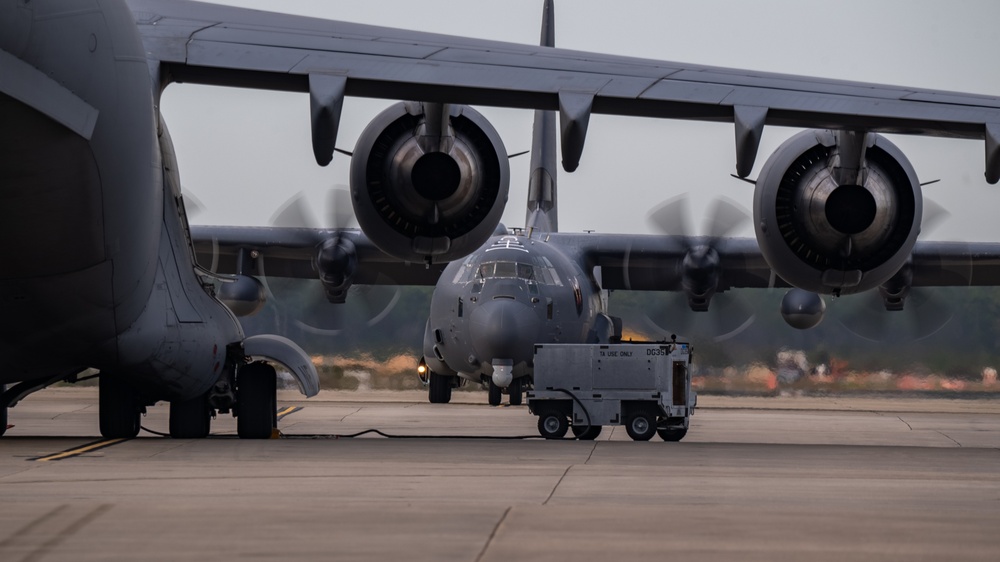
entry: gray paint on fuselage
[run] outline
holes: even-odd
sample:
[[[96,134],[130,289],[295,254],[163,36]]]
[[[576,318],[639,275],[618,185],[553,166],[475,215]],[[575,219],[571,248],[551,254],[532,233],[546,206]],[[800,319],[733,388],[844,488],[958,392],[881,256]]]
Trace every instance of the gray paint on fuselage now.
[[[481,382],[491,375],[494,360],[509,359],[514,362],[514,377],[532,374],[534,345],[538,343],[579,343],[599,340],[594,328],[598,316],[604,312],[598,287],[591,276],[586,275],[578,263],[566,256],[560,248],[547,242],[543,237],[520,234],[494,237],[466,259],[450,263],[442,274],[433,294],[425,341],[425,358],[433,371],[440,374],[457,374],[475,382]],[[492,271],[483,273],[484,266]]]
[[[7,366],[0,374],[0,383],[47,380],[55,374],[90,367],[124,376],[153,398],[189,398],[206,391],[217,379],[226,359],[226,345],[244,339],[237,320],[219,301],[207,293],[196,275],[185,218],[179,206],[180,188],[169,135],[159,135],[151,72],[131,12],[123,3],[69,0],[27,3],[10,0],[0,3],[0,48],[46,75],[99,112],[89,141],[33,108],[51,106],[38,98],[29,104],[0,93],[0,122],[18,125],[0,127],[0,197],[5,202],[0,208],[0,318],[0,350]]]

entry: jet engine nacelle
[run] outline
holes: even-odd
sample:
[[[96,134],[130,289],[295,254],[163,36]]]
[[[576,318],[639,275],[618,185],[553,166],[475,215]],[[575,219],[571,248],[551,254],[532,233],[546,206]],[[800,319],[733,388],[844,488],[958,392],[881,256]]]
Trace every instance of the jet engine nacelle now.
[[[506,151],[497,132],[481,114],[467,106],[436,105],[409,102],[396,104],[379,114],[361,134],[352,158],[351,171],[351,195],[357,219],[366,236],[384,252],[402,260],[444,262],[465,256],[484,244],[499,223],[508,196],[509,168]]]
[[[780,146],[765,164],[756,183],[754,214],[756,235],[762,254],[776,274],[794,286],[819,294],[851,294],[874,288],[891,278],[908,259],[919,232],[922,209],[921,190],[913,168],[899,149],[882,136],[872,134],[848,137],[843,133],[810,130],[797,134]]]

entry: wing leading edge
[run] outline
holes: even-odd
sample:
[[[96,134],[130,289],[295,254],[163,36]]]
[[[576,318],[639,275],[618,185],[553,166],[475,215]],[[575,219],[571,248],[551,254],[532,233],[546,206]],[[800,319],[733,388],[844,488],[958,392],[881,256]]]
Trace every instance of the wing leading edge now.
[[[561,112],[564,154],[580,152],[591,113],[727,122],[736,124],[737,170],[742,176],[750,173],[763,125],[857,130],[981,139],[986,141],[986,178],[991,184],[1000,180],[1000,98],[995,97],[710,67],[447,36],[184,1],[126,0],[133,10],[149,59],[159,66],[162,84],[172,81],[309,92],[314,100],[314,116],[327,109],[327,118],[337,122],[343,95],[554,110]],[[563,162],[567,170],[575,168],[575,162]]]

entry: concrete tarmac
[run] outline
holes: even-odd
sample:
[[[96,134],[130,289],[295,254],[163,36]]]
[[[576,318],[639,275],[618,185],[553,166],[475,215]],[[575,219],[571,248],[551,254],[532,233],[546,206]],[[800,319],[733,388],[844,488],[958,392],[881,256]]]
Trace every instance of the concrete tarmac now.
[[[453,405],[429,405],[421,392],[326,393],[305,402],[298,394],[280,394],[280,407],[302,406],[280,420],[283,439],[244,442],[235,438],[235,421],[226,415],[215,421],[211,439],[173,440],[144,432],[137,439],[107,443],[97,431],[97,397],[95,389],[49,389],[30,397],[9,412],[13,426],[0,441],[0,558],[3,562],[76,560],[580,560],[635,559],[734,560],[997,560],[1000,555],[1000,403],[994,400],[776,399],[702,397],[689,434],[682,443],[630,442],[622,428],[607,429],[595,442],[541,440],[526,407],[488,407],[484,393],[456,393]],[[151,431],[167,431],[167,406],[153,407],[142,424]],[[338,437],[374,428],[399,437]],[[55,461],[51,455],[86,445],[94,448]]]

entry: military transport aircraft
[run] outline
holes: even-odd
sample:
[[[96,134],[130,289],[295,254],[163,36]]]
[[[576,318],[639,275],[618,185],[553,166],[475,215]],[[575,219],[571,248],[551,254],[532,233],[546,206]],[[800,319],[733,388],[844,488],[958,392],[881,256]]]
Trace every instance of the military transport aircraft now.
[[[432,259],[425,268],[381,254],[369,236],[351,229],[192,227],[196,249],[203,264],[240,276],[240,281],[226,287],[226,300],[242,313],[254,313],[262,305],[265,293],[256,279],[262,275],[320,278],[331,301],[344,302],[351,284],[377,283],[378,276],[405,284],[435,284],[423,345],[430,402],[449,402],[452,388],[466,380],[488,385],[490,404],[498,405],[506,391],[511,404],[520,404],[525,381],[531,381],[534,343],[609,342],[621,336],[621,321],[607,314],[607,292],[610,290],[684,291],[692,311],[707,311],[714,294],[735,288],[795,287],[771,267],[757,240],[725,238],[744,218],[742,211],[723,200],[715,207],[707,237],[558,233],[556,178],[556,115],[551,111],[536,111],[525,228],[509,231],[501,225],[479,248],[444,267]],[[865,208],[865,196],[852,193],[832,195],[831,156],[810,156],[812,160],[796,161],[796,181],[805,176],[805,186],[787,186],[788,180],[757,182],[771,191],[764,199],[784,204],[781,227],[759,243],[779,248],[791,239],[810,260],[803,264],[779,257],[776,259],[799,283],[817,291],[816,283],[809,285],[808,268],[830,267],[845,244],[865,244],[865,253],[852,262],[850,248],[843,254],[843,264],[873,259],[874,247],[902,242],[896,238],[912,232],[894,224],[893,209]],[[889,310],[901,308],[910,286],[994,284],[1000,277],[1000,244],[956,245],[916,242],[880,288]],[[417,182],[420,172],[415,168],[395,168],[397,161],[416,158],[414,152],[426,151],[428,124],[412,117],[433,111],[427,104],[398,104],[384,112],[363,133],[353,154],[352,178],[363,182],[376,166],[380,175],[377,196],[387,203],[407,204],[391,194],[387,183],[398,180]],[[793,288],[785,296],[781,313],[792,327],[813,327],[823,316],[825,304],[817,293]],[[920,220],[915,196],[904,201],[880,175],[882,167],[865,173],[868,188],[857,187],[887,203],[917,214],[907,220]],[[801,146],[835,134],[811,131],[792,139],[775,158],[797,157],[812,146]],[[467,124],[448,130],[447,124],[435,124],[434,148],[440,143],[458,147]],[[679,200],[661,206],[654,215],[657,222],[676,225],[686,220]],[[542,46],[553,46],[552,2],[546,2],[543,20]],[[913,181],[906,186],[920,189],[907,163],[894,171]],[[452,123],[481,118],[478,113],[452,114]],[[376,196],[353,186],[355,201]],[[890,144],[874,145],[906,162]],[[800,218],[791,208],[800,206],[810,212]],[[884,158],[885,153],[869,150],[869,159]],[[496,154],[505,155],[498,140],[492,140]],[[386,153],[372,160],[373,145]],[[462,181],[475,177],[463,171]]]
[[[345,95],[418,101],[396,105],[375,119],[353,153],[351,196],[363,233],[264,231],[241,245],[220,293],[232,304],[253,296],[259,285],[251,276],[267,253],[270,274],[286,253],[287,275],[320,277],[331,300],[343,299],[351,283],[363,284],[382,268],[399,282],[434,282],[444,263],[461,259],[483,245],[495,231],[508,193],[506,154],[492,126],[466,103],[559,111],[563,167],[570,172],[580,163],[591,113],[734,122],[737,175],[749,176],[765,124],[810,128],[783,145],[769,159],[757,180],[754,213],[757,243],[594,236],[593,244],[579,248],[588,269],[601,265],[603,288],[684,289],[693,308],[707,308],[714,291],[737,286],[763,262],[778,279],[812,293],[845,294],[879,288],[889,307],[901,307],[910,286],[940,282],[942,267],[924,270],[926,260],[976,267],[971,283],[997,284],[996,252],[943,245],[916,252],[922,205],[920,186],[905,156],[878,133],[901,133],[984,139],[986,180],[1000,181],[1000,99],[982,96],[724,69],[485,41],[255,11],[179,0],[0,0],[0,198],[1,263],[0,344],[6,363],[0,384],[17,383],[3,394],[1,411],[32,391],[96,367],[100,372],[101,432],[108,436],[135,436],[142,406],[161,400],[171,400],[171,435],[204,436],[214,410],[237,412],[241,437],[265,437],[274,425],[274,371],[253,358],[269,358],[289,366],[307,394],[315,391],[316,374],[299,347],[279,337],[244,338],[238,323],[208,287],[214,275],[195,267],[169,134],[159,114],[160,93],[174,81],[309,93],[314,157],[321,166],[331,161]],[[302,241],[311,236],[311,260],[301,261]]]

